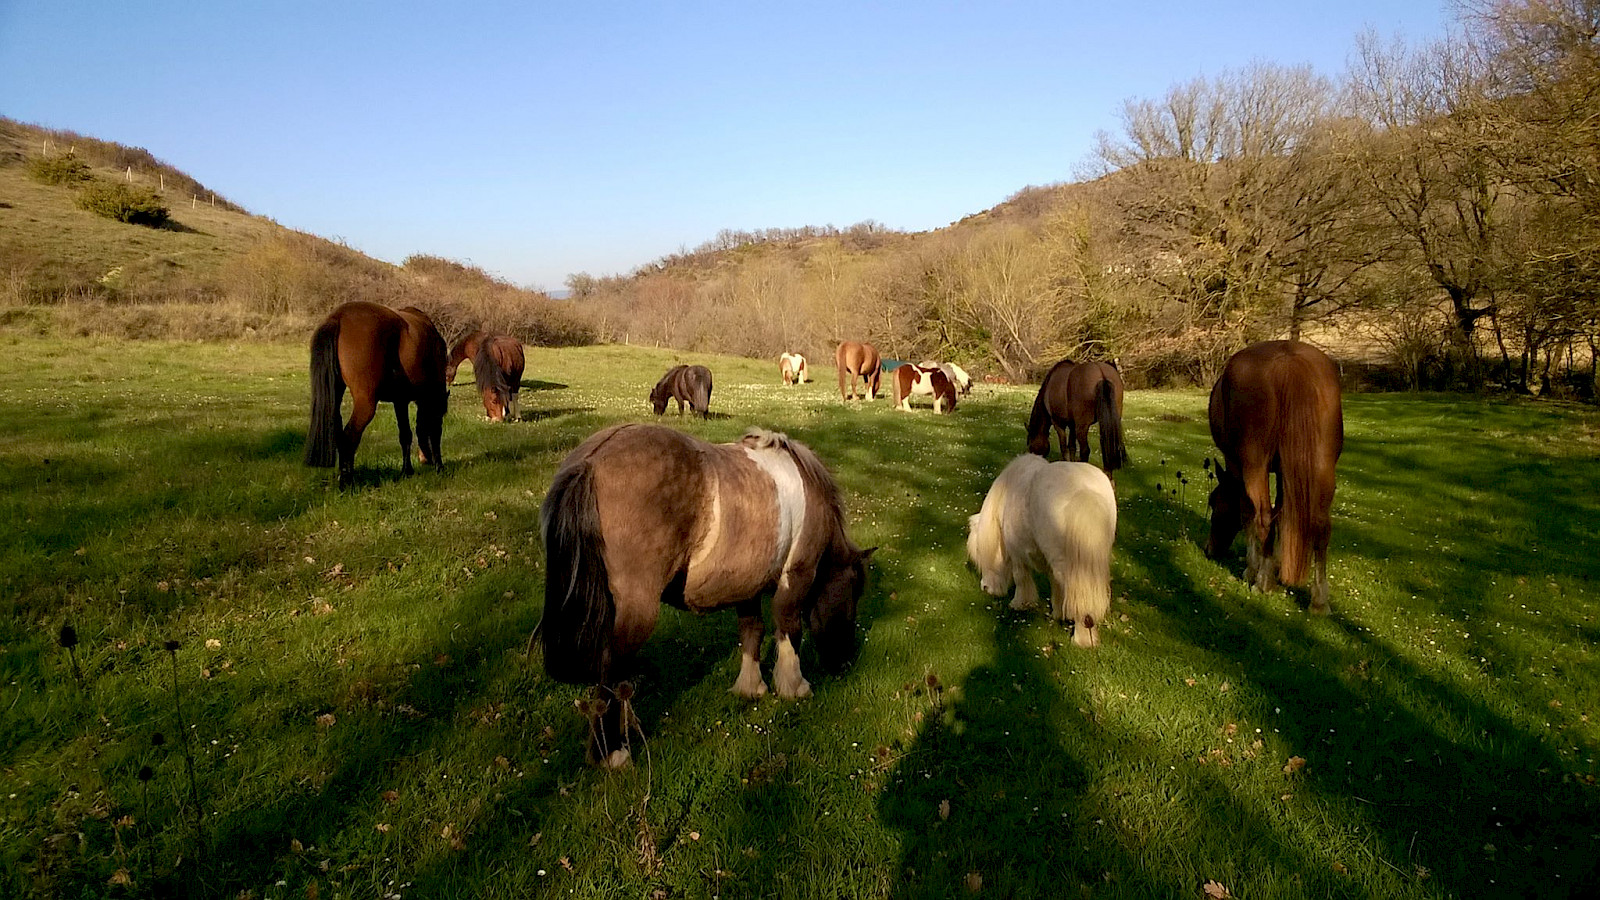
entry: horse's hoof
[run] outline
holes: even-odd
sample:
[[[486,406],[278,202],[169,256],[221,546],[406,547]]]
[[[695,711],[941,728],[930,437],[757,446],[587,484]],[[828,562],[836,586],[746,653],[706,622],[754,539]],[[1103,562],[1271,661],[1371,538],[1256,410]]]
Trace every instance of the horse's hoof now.
[[[764,681],[758,680],[753,688],[737,683],[729,689],[731,693],[744,699],[754,701],[768,694],[768,688]]]
[[[779,685],[777,692],[780,698],[787,700],[794,700],[807,698],[812,695],[812,689],[808,681],[802,678],[797,685],[786,689],[783,685]]]
[[[1014,598],[1009,604],[1009,608],[1015,611],[1029,611],[1038,608],[1038,600],[1026,600],[1018,598]]]
[[[1099,646],[1099,629],[1078,625],[1074,627],[1073,642],[1078,647],[1090,648]]]
[[[614,770],[628,766],[631,762],[631,752],[627,749],[618,749],[610,753],[601,764],[606,768]]]

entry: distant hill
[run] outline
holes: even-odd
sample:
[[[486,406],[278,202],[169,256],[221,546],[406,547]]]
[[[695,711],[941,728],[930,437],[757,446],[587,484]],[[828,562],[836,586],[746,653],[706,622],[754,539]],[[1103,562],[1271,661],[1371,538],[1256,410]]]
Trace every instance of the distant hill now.
[[[421,253],[399,266],[371,258],[341,244],[286,228],[268,218],[252,214],[146,150],[0,117],[0,254],[0,322],[133,337],[230,338],[246,334],[299,335],[340,302],[357,299],[427,308],[449,337],[477,326],[507,331],[535,344],[588,343],[594,332],[580,312],[541,293],[516,287],[475,268]],[[170,211],[170,223],[160,228],[131,225],[96,215],[76,205],[79,185],[43,183],[29,173],[29,162],[64,156],[84,161],[93,179],[154,190]]]

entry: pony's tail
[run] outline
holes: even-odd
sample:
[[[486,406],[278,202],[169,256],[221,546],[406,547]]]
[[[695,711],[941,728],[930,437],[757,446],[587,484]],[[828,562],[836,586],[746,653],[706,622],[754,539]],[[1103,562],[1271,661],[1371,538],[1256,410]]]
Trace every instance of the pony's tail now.
[[[340,401],[342,381],[338,357],[339,322],[329,320],[319,327],[312,337],[310,365],[311,399],[310,420],[304,462],[308,466],[324,468],[331,467],[337,463],[340,428]]]
[[[1280,449],[1280,485],[1282,508],[1275,521],[1274,554],[1278,561],[1278,577],[1283,584],[1298,585],[1303,583],[1309,566],[1312,546],[1324,545],[1332,524],[1317,502],[1319,453],[1319,431],[1314,398],[1279,396],[1280,409],[1288,409]]]
[[[1103,622],[1110,608],[1110,560],[1115,537],[1115,502],[1109,491],[1109,482],[1094,492],[1086,490],[1077,493],[1065,515],[1064,555],[1056,564],[1056,576],[1062,591],[1060,620],[1081,623],[1074,631],[1074,642],[1083,647],[1097,641],[1098,625]]]
[[[609,646],[616,615],[615,602],[610,591],[592,466],[584,461],[559,471],[541,508],[541,530],[546,553],[546,600],[539,632],[543,648],[546,672],[558,681],[575,684],[601,684],[609,666]]]
[[[1027,448],[1029,452],[1048,458],[1050,447],[1050,418],[1047,406],[1046,395],[1047,378],[1041,385],[1033,405],[1027,428]],[[1066,457],[1067,448],[1063,447],[1063,456]]]
[[[696,381],[693,389],[692,408],[703,418],[709,418],[709,405],[712,388],[711,378],[709,376],[703,381]]]
[[[1106,472],[1112,472],[1124,466],[1128,462],[1120,416],[1114,401],[1114,388],[1110,380],[1103,378],[1096,387],[1096,416],[1100,429],[1100,439],[1103,467]]]

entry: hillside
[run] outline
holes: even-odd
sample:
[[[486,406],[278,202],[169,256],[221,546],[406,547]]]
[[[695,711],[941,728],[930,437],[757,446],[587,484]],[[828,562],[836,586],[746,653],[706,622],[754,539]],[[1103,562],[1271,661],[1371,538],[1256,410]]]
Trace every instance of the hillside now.
[[[398,266],[368,257],[344,245],[288,228],[238,207],[195,179],[139,148],[0,118],[0,302],[4,322],[37,330],[196,339],[230,339],[246,335],[299,336],[339,302],[358,299],[427,308],[449,337],[480,325],[514,333],[533,344],[587,343],[591,338],[587,324],[570,306],[492,277],[476,268],[419,253]],[[28,162],[70,155],[88,164],[92,179],[155,190],[170,213],[165,227],[131,225],[93,214],[77,205],[78,185],[45,184],[29,174]]]

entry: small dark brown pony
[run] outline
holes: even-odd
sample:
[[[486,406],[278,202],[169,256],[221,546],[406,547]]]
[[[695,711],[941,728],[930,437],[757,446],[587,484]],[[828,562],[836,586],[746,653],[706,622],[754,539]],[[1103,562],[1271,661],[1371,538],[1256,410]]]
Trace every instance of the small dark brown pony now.
[[[1121,422],[1124,396],[1124,384],[1119,372],[1112,364],[1098,361],[1077,363],[1064,359],[1053,366],[1041,384],[1030,415],[1027,448],[1030,452],[1048,458],[1050,450],[1050,429],[1055,429],[1064,459],[1086,463],[1090,458],[1089,428],[1099,422],[1102,468],[1114,483],[1115,471],[1127,463],[1127,455]]]
[[[541,509],[541,532],[547,559],[546,600],[539,630],[547,674],[565,683],[597,685],[598,699],[578,704],[590,719],[590,760],[614,767],[628,763],[627,732],[638,725],[628,706],[633,686],[620,681],[630,670],[633,657],[654,630],[662,603],[699,613],[733,606],[739,616],[741,671],[731,691],[751,700],[768,692],[758,661],[764,631],[761,597],[771,591],[771,613],[778,632],[773,687],[782,698],[805,698],[812,690],[801,672],[798,654],[802,625],[810,631],[825,669],[838,670],[854,653],[857,610],[871,550],[861,551],[847,538],[838,490],[829,472],[807,447],[780,434],[753,428],[736,444],[711,444],[661,425],[624,424],[593,434],[561,462]]]
[[[858,377],[863,383],[863,393],[867,399],[875,400],[881,384],[881,357],[876,347],[868,342],[846,341],[840,344],[836,351],[836,362],[841,399],[852,400],[857,399],[856,384]]]
[[[525,368],[524,346],[514,337],[479,330],[461,339],[451,351],[445,375],[447,383],[453,383],[460,363],[472,359],[474,378],[487,416],[491,421],[501,422],[520,418],[520,398],[521,378]]]
[[[697,365],[678,365],[668,370],[651,391],[649,398],[655,415],[663,415],[670,400],[677,400],[678,414],[683,415],[686,402],[692,412],[704,418],[709,418],[709,403],[713,387],[712,375],[708,367]]]
[[[1210,495],[1211,529],[1204,551],[1213,558],[1227,550],[1240,530],[1248,527],[1249,544],[1245,580],[1260,591],[1274,590],[1279,578],[1286,584],[1303,584],[1310,563],[1316,568],[1310,610],[1322,614],[1330,609],[1326,557],[1331,531],[1331,508],[1336,486],[1335,471],[1343,442],[1341,396],[1337,367],[1322,351],[1292,340],[1253,344],[1231,357],[1210,395],[1209,415],[1212,437],[1224,456],[1215,466],[1217,485]],[[1272,500],[1268,476],[1277,475],[1277,500]]]
[[[337,307],[312,336],[310,361],[311,413],[305,460],[307,466],[331,467],[338,463],[340,486],[348,486],[353,481],[353,461],[363,433],[374,416],[378,402],[391,402],[396,413],[404,474],[412,474],[409,404],[417,403],[416,429],[420,459],[440,468],[440,441],[449,392],[444,376],[447,354],[445,342],[426,313],[412,306],[398,310],[360,300]],[[351,417],[341,430],[341,403],[347,387],[352,399]]]

